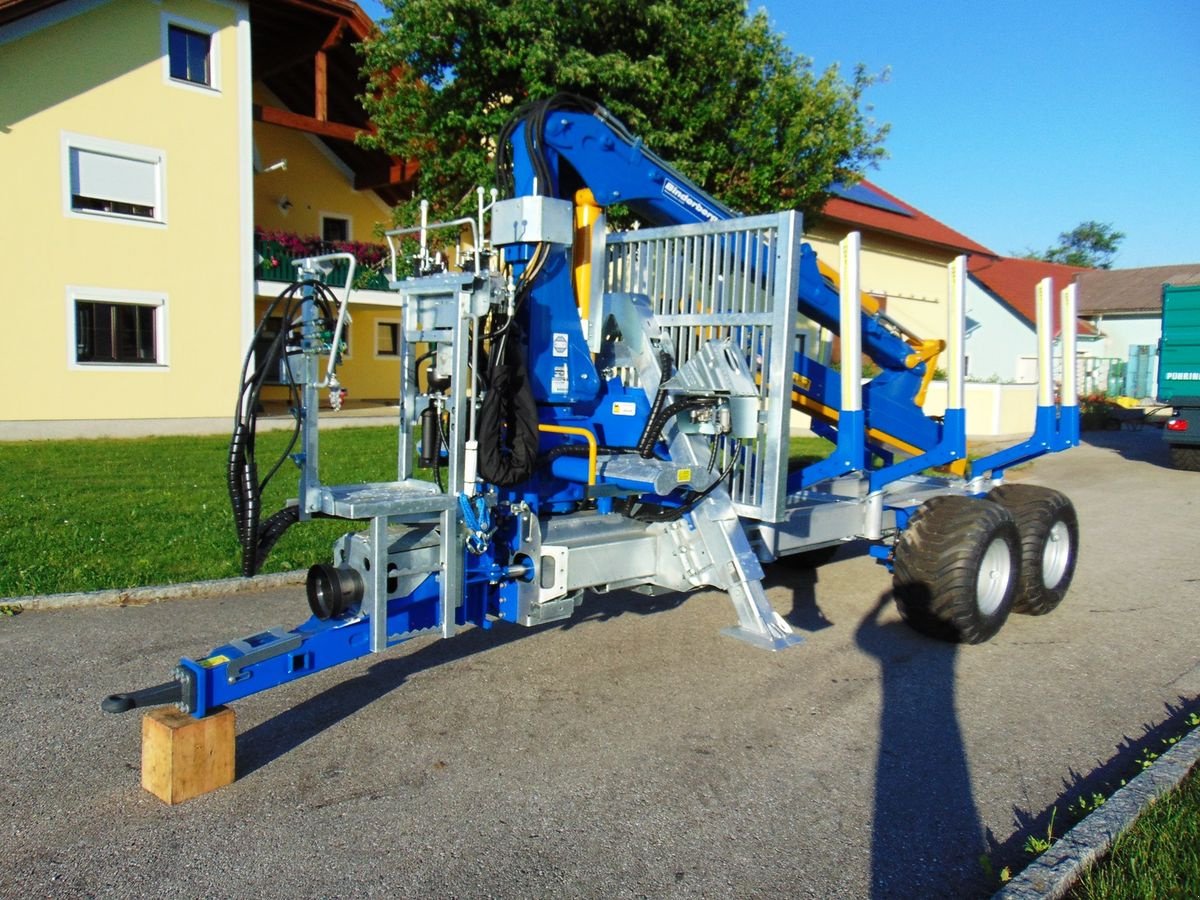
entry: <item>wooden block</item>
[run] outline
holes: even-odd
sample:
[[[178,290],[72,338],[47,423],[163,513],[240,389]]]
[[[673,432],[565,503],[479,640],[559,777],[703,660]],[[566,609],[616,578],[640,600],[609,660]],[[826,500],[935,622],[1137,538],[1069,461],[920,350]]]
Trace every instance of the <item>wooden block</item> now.
[[[177,804],[232,783],[235,776],[235,714],[232,708],[220,707],[204,719],[197,719],[172,707],[159,707],[143,716],[142,739],[142,787],[168,804]]]

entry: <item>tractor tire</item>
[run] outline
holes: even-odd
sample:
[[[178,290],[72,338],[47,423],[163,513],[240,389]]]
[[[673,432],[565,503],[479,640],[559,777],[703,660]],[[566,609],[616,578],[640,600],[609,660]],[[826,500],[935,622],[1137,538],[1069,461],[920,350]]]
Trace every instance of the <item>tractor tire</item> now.
[[[1006,508],[1016,523],[1021,543],[1022,560],[1019,586],[1013,606],[1013,612],[1032,615],[1043,615],[1052,611],[1061,603],[1071,583],[1077,562],[1079,536],[1077,515],[1071,501],[1058,491],[1034,485],[1014,484],[996,487],[987,495],[988,499]]]
[[[1187,471],[1200,471],[1200,445],[1191,445],[1171,444],[1169,447],[1171,467]]]
[[[1008,511],[994,502],[955,495],[931,498],[912,515],[895,548],[893,577],[894,597],[902,618],[916,630],[931,637],[958,643],[978,644],[996,635],[1010,613],[1019,583],[1021,553],[1017,527]]]
[[[817,569],[832,561],[840,548],[840,543],[779,557],[776,562],[786,568],[799,571]]]

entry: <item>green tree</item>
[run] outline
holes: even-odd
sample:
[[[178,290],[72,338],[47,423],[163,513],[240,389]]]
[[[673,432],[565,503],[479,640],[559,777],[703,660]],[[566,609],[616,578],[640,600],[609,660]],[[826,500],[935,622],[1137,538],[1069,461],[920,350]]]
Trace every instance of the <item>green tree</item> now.
[[[565,90],[597,100],[625,122],[650,147],[715,196],[747,214],[785,207],[819,210],[834,182],[853,183],[885,153],[882,144],[888,128],[875,123],[862,101],[864,91],[878,80],[860,65],[847,81],[835,66],[816,75],[809,59],[791,53],[762,11],[749,16],[743,0],[447,0],[384,0],[390,14],[378,36],[363,45],[364,67],[371,85],[364,101],[379,131],[365,142],[420,163],[419,195],[429,198],[442,214],[466,211],[476,184],[490,185],[494,139],[517,105]]]
[[[1084,267],[1110,269],[1120,244],[1126,236],[1123,232],[1115,230],[1112,225],[1089,220],[1082,223],[1071,231],[1060,233],[1057,244],[1043,251],[1027,251],[1024,258]]]

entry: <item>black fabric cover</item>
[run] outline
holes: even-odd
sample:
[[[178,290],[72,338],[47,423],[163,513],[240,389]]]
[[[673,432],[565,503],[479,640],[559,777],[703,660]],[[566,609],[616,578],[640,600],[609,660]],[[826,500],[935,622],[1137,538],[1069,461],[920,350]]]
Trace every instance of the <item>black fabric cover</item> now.
[[[502,362],[493,359],[489,375],[489,389],[480,406],[478,424],[479,454],[478,463],[479,473],[484,480],[501,487],[512,487],[530,479],[536,465],[538,445],[538,416],[521,347],[522,337],[518,332],[508,335]]]

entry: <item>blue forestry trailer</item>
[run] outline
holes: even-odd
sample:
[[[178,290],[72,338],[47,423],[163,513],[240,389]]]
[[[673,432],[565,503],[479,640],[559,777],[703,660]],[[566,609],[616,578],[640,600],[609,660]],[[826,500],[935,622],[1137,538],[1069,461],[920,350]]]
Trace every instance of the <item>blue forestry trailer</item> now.
[[[1040,391],[1032,437],[980,459],[967,459],[964,399],[965,256],[948,266],[948,340],[919,340],[858,290],[858,234],[842,242],[840,273],[817,261],[794,211],[740,218],[652,153],[601,106],[563,94],[521,108],[498,139],[498,193],[471,218],[444,223],[473,238],[452,268],[430,251],[425,209],[419,226],[392,232],[392,287],[403,300],[396,479],[374,484],[324,484],[318,467],[320,392],[336,406],[342,393],[336,374],[351,295],[338,298],[324,282],[331,257],[300,260],[298,278],[263,316],[284,318],[268,360],[248,354],[229,457],[229,488],[247,576],[256,572],[276,538],[293,522],[325,517],[366,524],[336,541],[331,560],[311,567],[306,589],[310,615],[301,625],[266,628],[177,663],[167,683],[104,699],[108,712],[168,703],[198,719],[231,702],[430,633],[448,638],[466,626],[537,625],[571,617],[588,591],[682,592],[711,587],[728,592],[736,617],[727,634],[776,651],[802,640],[769,603],[761,583],[764,563],[818,564],[846,541],[865,539],[890,573],[902,618],[924,634],[972,644],[994,636],[1011,611],[1046,614],[1064,598],[1075,568],[1079,528],[1070,500],[1049,488],[1002,482],[1006,468],[1078,444],[1073,328],[1064,328],[1062,405],[1055,405],[1052,371],[1053,299],[1047,282],[1039,292]],[[293,397],[299,490],[295,503],[264,518],[254,444],[258,390],[281,365]],[[822,461],[790,469],[787,449],[794,410],[834,447]],[[948,408],[939,418],[922,413],[923,397],[938,360],[948,374]],[[413,277],[396,277],[400,241],[415,234],[420,242]],[[604,210],[618,203],[646,226],[622,233],[607,229]],[[1074,291],[1063,291],[1062,322],[1075,320]],[[840,367],[831,364],[831,334],[840,344]],[[864,355],[881,371],[864,383]]]

